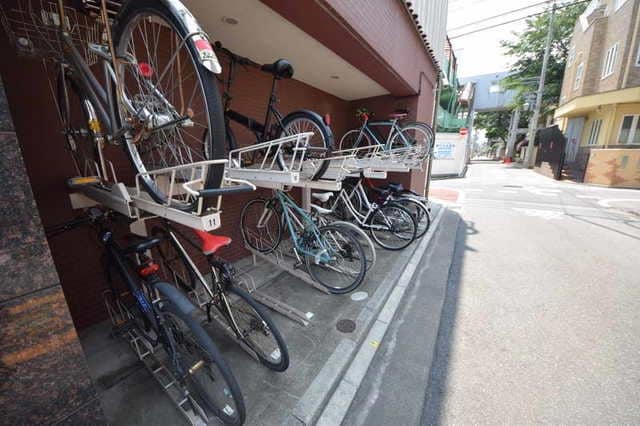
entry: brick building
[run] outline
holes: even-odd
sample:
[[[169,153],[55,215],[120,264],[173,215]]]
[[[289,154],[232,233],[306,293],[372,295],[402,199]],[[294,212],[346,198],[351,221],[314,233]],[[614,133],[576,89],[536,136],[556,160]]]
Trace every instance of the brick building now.
[[[576,23],[571,43],[562,87],[560,103],[555,115],[568,140],[566,151],[566,161],[578,176],[590,175],[587,169],[591,151],[603,149],[621,149],[620,159],[626,155],[624,151],[640,146],[640,0],[593,0]],[[618,182],[599,181],[598,183],[626,186],[633,186],[640,183]],[[612,172],[608,170],[596,171],[600,166],[594,164],[594,173],[603,175]],[[623,179],[620,175],[612,180]],[[620,165],[614,165],[618,170]]]
[[[105,286],[100,263],[100,249],[89,232],[80,229],[47,241],[42,228],[74,218],[65,183],[73,168],[65,148],[52,98],[48,67],[43,62],[17,56],[4,33],[0,40],[1,74],[0,117],[1,173],[4,183],[1,192],[0,251],[0,315],[3,325],[0,335],[0,404],[6,424],[41,423],[98,424],[103,422],[100,407],[87,372],[76,331],[107,318],[100,295]],[[283,0],[190,0],[184,1],[210,36],[237,53],[265,64],[281,57],[289,59],[295,68],[294,79],[283,81],[279,92],[279,107],[284,114],[302,107],[332,116],[332,129],[336,138],[357,125],[355,110],[364,106],[381,117],[398,107],[409,108],[411,119],[432,123],[444,48],[447,2],[384,0],[327,0],[294,2]],[[234,108],[250,116],[263,117],[272,79],[258,70],[239,70],[234,93]],[[246,255],[241,245],[238,220],[242,206],[256,193],[224,199],[223,227],[217,232],[231,236],[236,242],[221,255],[234,260]],[[417,190],[425,190],[425,173],[414,172],[392,177]],[[235,134],[243,141],[241,128]]]

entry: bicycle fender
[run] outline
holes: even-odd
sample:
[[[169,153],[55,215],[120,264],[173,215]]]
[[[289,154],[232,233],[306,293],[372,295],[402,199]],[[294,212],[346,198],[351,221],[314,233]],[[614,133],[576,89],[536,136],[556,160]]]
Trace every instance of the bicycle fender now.
[[[208,70],[216,74],[220,74],[222,69],[218,59],[208,39],[208,35],[202,29],[193,15],[183,4],[180,0],[160,0],[164,5],[168,7],[183,24],[189,38],[187,42],[193,46],[198,55],[200,63]]]
[[[186,315],[190,315],[196,308],[186,296],[179,290],[174,286],[166,282],[159,282],[153,286],[160,292],[162,296],[170,300],[180,312]]]
[[[317,113],[313,111],[305,109],[298,109],[286,115],[283,119],[283,121],[285,121],[291,116],[297,114],[301,112],[315,116],[316,119],[323,123],[325,127],[329,128],[329,127],[324,121],[322,117]]]

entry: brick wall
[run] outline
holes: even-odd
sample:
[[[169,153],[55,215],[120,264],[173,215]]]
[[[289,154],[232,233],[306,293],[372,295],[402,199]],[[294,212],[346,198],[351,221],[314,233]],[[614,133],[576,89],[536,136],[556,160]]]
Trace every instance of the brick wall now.
[[[27,170],[37,205],[45,227],[69,220],[78,215],[71,208],[65,183],[66,179],[74,174],[73,165],[60,133],[59,122],[46,76],[46,70],[41,62],[17,57],[11,49],[1,42],[0,53],[4,59],[0,67],[0,71],[6,82],[7,94],[24,155]],[[100,293],[107,287],[101,264],[101,250],[91,230],[82,228],[57,236],[49,241],[53,257],[75,325],[80,329],[107,318]],[[329,113],[332,117],[332,126],[338,138],[351,126],[353,114],[350,103],[295,80],[285,80],[280,82],[278,93],[280,111],[285,114],[299,108],[311,109],[322,115]],[[270,76],[258,70],[239,68],[233,92],[233,108],[260,120],[264,118],[271,81]],[[234,243],[220,253],[231,260],[236,260],[248,254],[242,247],[239,226],[239,219],[242,208],[247,201],[257,196],[269,196],[269,190],[262,190],[255,194],[244,194],[225,198],[223,202],[222,228],[216,232],[233,237]],[[108,156],[116,165],[119,179],[130,182],[133,174],[126,158],[119,147],[109,147]],[[240,145],[249,144],[253,139],[249,132],[234,125],[234,129]]]

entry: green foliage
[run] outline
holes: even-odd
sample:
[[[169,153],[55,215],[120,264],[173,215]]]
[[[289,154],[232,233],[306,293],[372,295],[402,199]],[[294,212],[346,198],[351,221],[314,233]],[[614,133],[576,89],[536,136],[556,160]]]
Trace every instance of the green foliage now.
[[[486,137],[490,140],[494,140],[498,139],[504,142],[506,142],[509,130],[511,111],[497,111],[495,112],[481,112],[476,115],[474,122],[475,127],[486,130]]]
[[[518,37],[513,41],[501,41],[506,54],[512,57],[516,60],[511,67],[511,74],[505,81],[505,86],[518,92],[516,104],[523,104],[525,95],[536,91],[542,66],[551,8],[550,6],[545,13],[526,20],[526,27],[524,32],[514,34]],[[542,117],[550,113],[558,105],[566,61],[568,56],[570,41],[576,21],[588,4],[584,2],[557,9],[555,17],[551,47],[542,104]]]

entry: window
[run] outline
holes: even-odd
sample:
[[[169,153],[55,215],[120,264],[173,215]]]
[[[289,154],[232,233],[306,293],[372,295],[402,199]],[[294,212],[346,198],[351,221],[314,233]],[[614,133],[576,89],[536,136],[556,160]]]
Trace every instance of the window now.
[[[617,11],[625,4],[627,0],[615,0],[614,5],[615,3],[615,11]]]
[[[576,70],[574,84],[573,89],[576,90],[579,88],[581,84],[584,71],[584,63],[582,62],[577,66]]]
[[[597,119],[592,122],[592,123],[588,141],[588,145],[596,145],[598,142],[600,130],[602,124],[602,120],[601,119]]]
[[[500,83],[500,81],[492,81],[489,88],[489,93],[502,93],[505,91]]]
[[[618,43],[617,43],[607,50],[607,51],[603,65],[601,77],[603,79],[613,74],[616,60],[617,56],[618,47]]]
[[[623,117],[623,118],[617,142],[619,144],[640,144],[640,115],[627,115]]]
[[[570,46],[567,58],[567,67],[571,67],[572,66],[575,59],[575,46],[571,45],[573,46]]]

